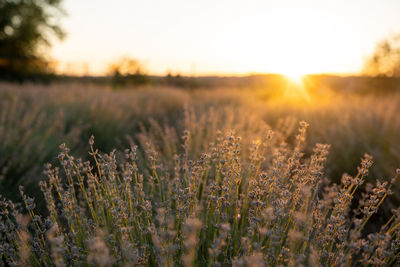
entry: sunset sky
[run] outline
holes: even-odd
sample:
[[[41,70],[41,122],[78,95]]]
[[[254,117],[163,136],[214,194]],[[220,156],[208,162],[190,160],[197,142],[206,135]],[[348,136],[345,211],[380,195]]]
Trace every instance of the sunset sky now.
[[[310,73],[358,73],[362,67],[365,57],[372,53],[377,42],[392,33],[400,32],[400,0],[351,0],[319,1],[219,0],[143,0],[139,1],[117,0],[112,1],[100,0],[65,0],[64,7],[68,14],[61,22],[69,36],[62,42],[55,42],[51,54],[54,59],[60,61],[59,72],[73,72],[77,74],[104,74],[107,70],[107,64],[122,56],[130,56],[141,61],[149,73],[164,75],[168,71],[192,75],[218,74],[279,73],[294,75]]]

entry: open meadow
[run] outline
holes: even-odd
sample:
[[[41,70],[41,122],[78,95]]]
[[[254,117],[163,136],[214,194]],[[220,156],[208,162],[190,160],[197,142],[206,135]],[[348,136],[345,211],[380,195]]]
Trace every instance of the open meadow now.
[[[100,265],[159,265],[256,266],[271,265],[310,266],[397,265],[400,249],[400,187],[399,182],[400,168],[400,91],[383,94],[299,90],[287,94],[287,88],[276,95],[262,88],[220,88],[191,90],[160,86],[116,90],[87,84],[19,85],[2,83],[0,88],[0,194],[4,197],[0,204],[0,214],[3,219],[0,229],[0,263],[12,265],[80,265],[88,263]],[[25,203],[21,207],[7,200]],[[31,220],[21,215],[27,213]]]
[[[76,267],[184,266],[189,267],[313,267],[400,266],[400,0],[370,1],[258,0],[241,1],[221,0],[184,1],[180,0],[146,1],[0,0],[0,267]]]

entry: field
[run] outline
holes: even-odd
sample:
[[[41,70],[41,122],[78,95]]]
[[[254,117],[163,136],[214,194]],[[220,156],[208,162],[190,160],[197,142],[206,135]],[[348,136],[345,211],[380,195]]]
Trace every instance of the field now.
[[[187,90],[161,86],[114,90],[99,86],[79,84],[64,84],[47,86],[0,84],[0,194],[5,198],[1,200],[0,263],[15,265],[83,265],[90,263],[101,265],[151,265],[155,266],[192,265],[222,266],[305,265],[314,266],[397,265],[400,251],[400,189],[398,178],[400,163],[400,92],[388,92],[383,94],[344,92],[329,90],[309,92],[287,88],[278,94],[262,88],[220,88]],[[25,203],[20,207],[8,200]]]

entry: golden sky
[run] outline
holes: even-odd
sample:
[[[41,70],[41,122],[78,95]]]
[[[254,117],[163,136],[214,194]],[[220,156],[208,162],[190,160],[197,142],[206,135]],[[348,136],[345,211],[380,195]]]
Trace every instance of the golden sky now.
[[[130,56],[141,61],[149,73],[164,75],[168,71],[193,75],[220,74],[277,73],[292,75],[311,73],[358,73],[362,67],[364,60],[374,49],[376,42],[392,33],[400,32],[400,0],[339,0],[331,1],[321,0],[315,1],[223,0],[116,0],[65,0],[64,7],[69,15],[63,19],[62,24],[69,34],[63,42],[55,42],[51,55],[60,62],[59,72],[73,72],[79,74],[103,74],[107,69],[107,64],[122,56]]]

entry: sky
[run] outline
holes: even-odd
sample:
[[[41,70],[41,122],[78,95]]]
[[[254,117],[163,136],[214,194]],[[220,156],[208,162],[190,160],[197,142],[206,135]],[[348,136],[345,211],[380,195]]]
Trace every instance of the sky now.
[[[361,69],[365,60],[374,50],[376,43],[391,34],[400,32],[400,0],[319,0],[315,1],[287,0],[159,0],[64,0],[64,7],[68,15],[60,21],[67,33],[67,38],[61,42],[55,41],[50,55],[59,62],[58,71],[66,73],[100,75],[108,72],[108,64],[124,56],[129,56],[140,61],[148,73],[162,75],[169,72],[191,75],[240,75],[254,73],[280,73],[292,76],[313,73],[357,74]]]

